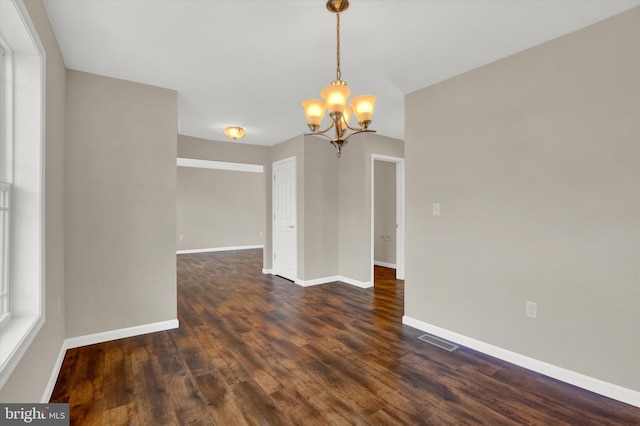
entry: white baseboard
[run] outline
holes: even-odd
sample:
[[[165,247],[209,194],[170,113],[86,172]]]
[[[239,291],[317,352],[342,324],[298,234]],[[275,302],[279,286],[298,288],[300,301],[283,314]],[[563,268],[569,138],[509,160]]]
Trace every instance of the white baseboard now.
[[[156,332],[179,328],[179,323],[178,319],[125,328],[71,338],[65,339],[62,344],[59,354],[42,397],[41,402],[45,403],[49,401],[53,391],[67,350],[78,347],[99,343]]]
[[[301,286],[305,287],[323,284],[337,281],[341,280],[339,276],[331,276],[329,277],[324,277],[316,279],[308,280],[303,280],[297,279],[296,278],[295,283]]]
[[[179,321],[175,319],[166,321],[148,324],[113,330],[82,336],[65,339],[66,348],[68,349],[125,338],[161,331],[179,328]]]
[[[305,287],[323,284],[337,281],[356,286],[360,288],[369,288],[373,286],[372,281],[364,282],[360,281],[349,278],[344,276],[336,275],[337,276],[332,276],[309,280],[304,280],[296,279],[295,283],[301,286]]]
[[[262,271],[263,274],[271,274],[271,275],[273,274],[273,270],[271,269],[269,269],[263,268]]]
[[[207,248],[200,249],[178,250],[177,249],[176,254],[189,254],[210,252],[229,251],[241,250],[252,249],[261,249],[265,247],[262,245],[250,245],[246,246],[231,246],[227,247]]]
[[[53,368],[48,382],[40,402],[43,403],[48,403],[51,397],[53,391],[63,363],[67,348],[65,344],[66,339],[62,344],[55,364]]]
[[[364,289],[373,287],[373,282],[371,281],[360,281],[346,277],[342,276],[339,276],[338,279],[340,281],[357,287],[364,288]]]
[[[404,315],[402,320],[403,324],[410,326],[480,352],[542,374],[607,397],[635,406],[640,408],[640,392],[607,382],[535,359],[450,331]]]
[[[374,261],[374,265],[393,269],[397,269],[397,265],[395,264],[379,261]]]

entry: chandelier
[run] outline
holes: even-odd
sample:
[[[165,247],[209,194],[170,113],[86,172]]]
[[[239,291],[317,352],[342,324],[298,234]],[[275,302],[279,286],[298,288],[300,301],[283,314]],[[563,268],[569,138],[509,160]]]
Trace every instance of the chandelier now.
[[[349,5],[349,0],[328,0],[326,6],[329,11],[336,14],[337,67],[336,72],[336,80],[321,90],[322,100],[314,99],[304,100],[302,104],[311,133],[304,134],[322,136],[328,139],[337,149],[337,157],[341,156],[342,148],[347,142],[350,137],[356,134],[366,132],[376,132],[368,129],[372,118],[376,97],[372,95],[366,95],[355,97],[346,105],[351,90],[341,78],[340,59],[340,13],[346,10]],[[327,110],[331,119],[331,124],[325,130],[318,130],[325,113]],[[356,128],[349,126],[349,120],[353,112],[360,127]],[[331,129],[335,129],[332,136],[327,134]]]

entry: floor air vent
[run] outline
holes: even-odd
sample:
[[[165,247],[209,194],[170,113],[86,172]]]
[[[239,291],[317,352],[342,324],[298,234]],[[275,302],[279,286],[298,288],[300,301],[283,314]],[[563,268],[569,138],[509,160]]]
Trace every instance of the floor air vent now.
[[[421,336],[418,339],[445,350],[452,352],[459,348],[459,346],[453,343],[430,334],[425,334]]]

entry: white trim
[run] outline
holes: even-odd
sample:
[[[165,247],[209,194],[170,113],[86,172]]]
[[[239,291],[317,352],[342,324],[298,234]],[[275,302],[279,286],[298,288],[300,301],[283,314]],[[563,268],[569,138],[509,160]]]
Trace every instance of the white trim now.
[[[260,165],[219,161],[218,161],[185,158],[177,157],[177,166],[180,167],[201,168],[221,170],[239,171],[243,172],[264,173],[264,166]]]
[[[64,343],[67,350],[70,349],[119,339],[137,336],[156,332],[169,330],[179,328],[179,323],[178,319],[164,321],[124,328],[65,339]]]
[[[9,50],[6,51],[2,49],[3,43],[8,50],[8,45],[2,37],[2,33],[0,31],[0,50],[3,50],[0,61],[0,67],[2,67],[0,74],[1,79],[0,83],[3,87],[2,97],[0,97],[0,122],[3,128],[0,137],[0,150],[2,157],[0,166],[3,170],[0,174],[0,179],[8,182],[12,182],[13,170],[13,134],[13,95],[14,89],[13,84],[13,65],[12,52]]]
[[[48,403],[51,398],[58,377],[67,351],[66,340],[62,344],[58,356],[58,357],[50,375],[50,377],[44,392],[41,398],[41,403]]]
[[[339,281],[364,289],[373,287],[373,282],[371,281],[361,281],[342,276],[339,276]]]
[[[340,276],[331,276],[329,277],[325,277],[309,280],[305,280],[297,279],[296,278],[295,283],[301,286],[306,287],[324,284],[332,282],[340,281]]]
[[[396,193],[397,199],[396,214],[399,219],[398,222],[396,248],[396,261],[397,265],[396,278],[403,280],[405,279],[405,196],[405,160],[403,159],[396,163],[396,180],[397,188]]]
[[[212,248],[195,249],[181,250],[177,250],[175,254],[188,254],[209,252],[232,251],[238,250],[255,249],[261,249],[265,247],[262,245],[248,245],[246,246],[235,246]]]
[[[483,353],[533,371],[573,385],[596,393],[640,408],[640,392],[607,382],[532,358],[456,333],[404,315],[402,323],[420,330],[443,338]]]
[[[32,343],[45,322],[44,312],[37,316],[28,316],[24,318],[15,318],[3,326],[2,335],[2,343],[4,347],[12,349],[9,354],[1,356],[4,363],[0,364],[0,389],[4,386],[11,374],[22,358]]]
[[[329,283],[334,282],[340,282],[359,287],[360,288],[370,288],[374,286],[371,281],[364,282],[338,275],[332,276],[319,278],[310,280],[306,280],[296,279],[294,282],[299,285],[305,287]]]
[[[263,274],[267,274],[268,276],[268,274],[273,275],[273,270],[271,269],[263,268],[262,271]]]
[[[396,264],[389,263],[380,261],[374,260],[373,264],[377,266],[385,267],[387,268],[396,269]]]
[[[13,35],[3,32],[7,46],[22,54],[13,56],[13,79],[12,102],[15,109],[12,115],[13,148],[11,152],[13,161],[11,181],[14,187],[24,190],[15,192],[12,202],[12,235],[11,262],[12,284],[12,310],[26,312],[23,316],[12,317],[3,327],[0,351],[0,389],[2,388],[45,323],[45,159],[46,53],[23,0],[14,0],[5,4],[14,4],[15,9],[3,9],[0,26]],[[37,211],[37,216],[21,217],[21,210]],[[13,27],[19,20],[27,31],[25,35]],[[38,70],[38,84],[28,78]],[[19,144],[21,152],[16,149]]]
[[[67,350],[79,347],[106,342],[114,340],[163,331],[179,328],[179,323],[178,319],[164,321],[119,329],[72,338],[68,338],[63,341],[59,354],[40,402],[44,403],[48,402],[51,397],[58,376]]]
[[[405,159],[403,158],[371,153],[371,182],[370,189],[371,195],[370,228],[371,238],[370,242],[371,268],[371,280],[373,281],[374,274],[373,267],[376,264],[374,256],[375,242],[375,220],[374,216],[375,210],[374,201],[375,179],[375,160],[395,163],[396,167],[396,219],[397,223],[396,236],[396,275],[397,279],[404,280],[405,276],[405,252],[404,248],[405,234]]]

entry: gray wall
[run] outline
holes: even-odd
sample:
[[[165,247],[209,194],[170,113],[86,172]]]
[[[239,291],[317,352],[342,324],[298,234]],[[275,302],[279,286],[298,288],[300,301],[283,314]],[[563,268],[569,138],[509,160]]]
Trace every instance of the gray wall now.
[[[177,157],[229,162],[264,165],[269,164],[270,147],[247,144],[236,142],[228,142],[209,140],[183,135],[178,135]]]
[[[337,158],[335,149],[325,140],[317,137],[300,135],[270,147],[205,140],[179,135],[178,152],[179,157],[264,165],[265,204],[264,217],[264,268],[272,269],[272,181],[272,163],[290,157],[297,157],[297,234],[298,244],[297,257],[298,278],[305,281],[339,275],[365,282],[371,281],[371,197],[371,153],[404,157],[404,145],[403,141],[372,134],[363,134],[352,138],[346,147],[341,159]],[[181,215],[180,186],[179,182],[179,228],[182,227]],[[180,244],[181,249],[205,247],[192,247]],[[196,206],[192,204],[194,214],[199,214]],[[183,173],[181,169],[177,175],[180,180]],[[205,208],[213,214],[211,205]]]
[[[264,244],[266,190],[265,173],[260,173],[178,167],[177,200],[177,237],[178,250],[257,245]],[[269,158],[269,147],[239,143],[208,140],[178,134],[178,157],[266,166]],[[178,239],[183,234],[183,240]]]
[[[377,154],[404,158],[404,141],[373,134],[360,134],[350,139],[348,144],[344,149],[339,164],[339,204],[340,216],[339,227],[340,237],[340,258],[339,265],[340,275],[345,277],[363,282],[372,281],[371,249],[371,162],[372,154]]]
[[[304,194],[305,198],[304,219],[305,226],[304,231],[304,275],[299,277],[305,280],[311,280],[339,275],[339,268],[338,224],[339,218],[338,189],[338,168],[339,160],[333,147],[328,144],[326,140],[307,135],[304,139]]]
[[[361,134],[351,139],[339,160],[336,155],[336,150],[325,140],[318,137],[301,135],[271,147],[271,163],[294,155],[297,159],[298,269],[298,278],[306,281],[339,275],[363,282],[371,281],[371,157],[373,153],[400,157],[404,157],[404,145],[403,141],[372,134]],[[266,248],[271,246],[271,203],[272,191],[270,177],[267,181],[267,231]],[[270,257],[265,261],[266,269],[272,266]],[[268,176],[271,177],[271,164],[268,165]]]
[[[65,228],[66,316],[67,338],[128,327],[176,319],[176,266],[175,257],[176,203],[177,93],[170,90],[76,71],[68,70],[66,84],[66,127],[65,176]]]
[[[45,291],[45,322],[35,339],[8,380],[0,391],[0,402],[39,402],[52,371],[65,336],[64,305],[65,292],[64,287],[64,248],[63,187],[65,100],[65,70],[62,56],[44,8],[41,2],[26,0],[25,4],[46,52],[46,67],[45,144],[46,148],[45,167]]]
[[[406,190],[407,222],[405,315],[499,347],[634,390],[640,390],[640,308],[640,127],[637,120],[640,115],[640,7],[614,18],[406,96]],[[525,300],[538,302],[538,319],[525,318]],[[441,202],[442,216],[431,216],[431,204]]]
[[[391,264],[396,264],[396,163],[377,160],[374,163],[374,260],[380,262]]]
[[[263,264],[270,268],[271,263],[270,230],[270,195],[266,198],[267,186],[271,182],[266,178],[271,176],[270,167],[270,147],[233,142],[214,141],[182,135],[178,135],[178,157],[259,165],[264,165],[264,172],[259,178],[261,182],[260,195],[254,183],[246,181],[258,179],[257,175],[252,177],[239,177],[244,183],[240,184],[235,182],[234,176],[253,175],[253,173],[239,172],[224,172],[220,173],[210,170],[209,179],[221,178],[231,190],[243,191],[248,189],[254,195],[250,197],[243,197],[245,201],[237,200],[230,206],[217,204],[216,209],[222,209],[211,214],[227,216],[231,213],[229,207],[234,210],[241,209],[247,205],[255,206],[255,197],[262,197],[262,205],[258,206],[247,219],[251,229],[249,233],[239,229],[218,243],[217,247],[224,247],[240,245],[252,245],[265,244]],[[179,167],[178,174],[178,236],[183,225],[182,213],[185,208],[197,209],[196,204],[182,204],[180,200],[185,192],[182,189],[181,176],[192,174]],[[203,245],[211,243],[201,243],[202,247],[193,247],[184,245],[178,240],[178,249],[205,248],[211,248]],[[213,200],[209,202],[201,200],[205,209],[212,209]],[[226,197],[231,196],[230,192],[222,189],[222,194]],[[235,221],[235,225],[240,226],[245,221]],[[243,241],[238,244],[227,244],[233,241]],[[255,228],[259,220],[260,229]],[[246,210],[242,214],[250,214]],[[256,232],[259,238],[255,240]],[[259,219],[255,214],[261,215]],[[258,241],[252,243],[248,241]],[[236,175],[232,173],[241,173]]]
[[[264,245],[265,196],[264,174],[260,173],[185,167],[178,167],[176,203],[177,209],[177,250],[202,249],[241,246]]]
[[[367,283],[370,279],[371,261],[369,247],[370,234],[369,219],[367,215],[367,207],[366,186],[366,162],[371,160],[366,158],[365,141],[368,135],[364,134],[351,138],[343,150],[339,163],[339,208],[340,212],[339,227],[339,275]]]

